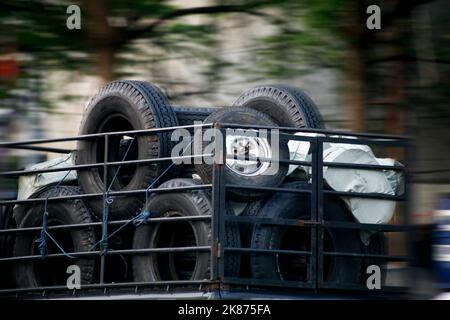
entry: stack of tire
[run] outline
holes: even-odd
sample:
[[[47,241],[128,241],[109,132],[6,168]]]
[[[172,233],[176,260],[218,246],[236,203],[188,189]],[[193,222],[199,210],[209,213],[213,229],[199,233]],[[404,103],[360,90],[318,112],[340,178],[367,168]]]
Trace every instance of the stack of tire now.
[[[233,123],[245,125],[305,128],[324,128],[322,119],[313,101],[301,90],[286,86],[259,86],[242,94],[230,108],[198,108],[172,107],[165,95],[154,85],[140,81],[115,81],[105,86],[89,101],[80,128],[80,135],[173,127],[191,124],[195,121]],[[109,169],[106,175],[102,167],[78,171],[78,185],[53,187],[36,196],[41,198],[46,197],[74,195],[85,193],[102,194],[104,190],[129,191],[145,189],[158,177],[158,187],[171,189],[212,182],[212,166],[204,163],[189,167],[175,166],[165,173],[171,162],[149,162],[144,165],[122,165],[118,171]],[[213,212],[210,191],[194,190],[151,194],[149,200],[137,194],[115,197],[109,208],[109,220],[130,219],[144,211],[150,212],[152,217],[210,216]],[[77,164],[101,163],[106,160],[110,162],[170,157],[175,142],[171,141],[171,130],[148,135],[142,135],[132,138],[125,134],[110,136],[108,140],[109,153],[105,155],[105,139],[83,139],[78,143]],[[208,251],[185,251],[180,252],[134,255],[131,261],[134,281],[196,280],[209,278],[210,264]],[[225,257],[225,276],[248,276],[256,278],[305,281],[310,279],[309,268],[310,258],[305,256],[252,253],[246,257],[236,253],[227,253]],[[248,247],[258,249],[274,249],[307,251],[311,249],[311,229],[307,227],[284,227],[257,223],[253,225],[226,223],[225,230],[226,247]],[[145,249],[167,247],[207,247],[212,243],[210,219],[186,222],[142,224],[130,233],[133,249]],[[310,219],[310,194],[304,193],[269,192],[253,189],[230,189],[226,199],[244,203],[245,208],[240,215],[275,219]],[[14,271],[16,283],[22,287],[63,284],[67,278],[66,265],[75,264],[81,267],[82,284],[96,282],[97,257],[86,256],[73,259],[48,260],[19,262]],[[79,200],[48,202],[48,225],[89,223],[103,220],[103,198],[97,197],[85,201]],[[224,167],[225,183],[261,187],[284,187],[292,189],[310,189],[309,183],[298,181],[285,182],[288,164],[280,163],[278,171],[273,175],[243,173],[228,164]],[[357,258],[326,256],[324,263],[324,280],[353,283],[361,281],[364,260]],[[90,251],[101,235],[93,227],[52,232],[53,237],[66,251],[83,252]],[[353,229],[329,229],[324,232],[325,251],[374,252],[378,249],[364,247],[359,238],[359,233]],[[353,216],[338,197],[326,196],[324,220],[353,221]],[[13,255],[19,256],[38,254],[37,234],[31,232],[18,235],[15,241]],[[29,207],[27,214],[20,224],[21,228],[42,226],[43,205]],[[289,159],[289,152],[286,139],[280,139],[280,159]],[[59,252],[53,242],[48,242],[48,253]],[[201,177],[202,182],[190,178],[194,171]],[[228,200],[226,214],[235,214]]]

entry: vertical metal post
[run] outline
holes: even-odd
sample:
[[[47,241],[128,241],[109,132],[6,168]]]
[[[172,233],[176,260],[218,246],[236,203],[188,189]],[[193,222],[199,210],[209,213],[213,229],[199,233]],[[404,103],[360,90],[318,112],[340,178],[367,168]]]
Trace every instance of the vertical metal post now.
[[[317,242],[318,276],[318,286],[321,287],[324,281],[323,254],[323,242],[324,238],[323,217],[324,212],[323,211],[323,141],[322,137],[317,137],[316,149],[317,153],[316,163],[317,169],[316,176],[317,182],[316,187],[318,188],[314,191],[317,193],[317,202],[316,221],[319,223],[317,227]]]
[[[310,200],[311,201],[310,206],[311,206],[310,219],[315,222],[318,222],[317,203],[317,170],[317,139],[310,142],[310,148],[312,155],[311,164],[312,190]],[[318,280],[317,275],[318,271],[317,266],[318,262],[317,237],[318,228],[317,225],[312,225],[306,227],[310,228],[311,238],[311,245],[310,268],[309,272],[311,285],[317,288],[317,282]]]
[[[212,229],[211,261],[211,280],[218,280],[222,279],[224,275],[223,252],[223,245],[222,241],[223,235],[223,220],[220,218],[224,216],[225,206],[225,193],[224,168],[225,158],[226,156],[224,139],[225,140],[224,133],[217,124],[214,128],[215,132],[215,140],[216,146],[214,152],[213,174],[212,189],[213,214],[211,219]],[[223,145],[219,145],[221,141]]]
[[[107,197],[108,189],[108,166],[106,165],[108,161],[109,135],[106,134],[104,139],[104,154],[103,177],[104,190],[103,201],[103,212],[102,235],[102,239],[105,239],[108,233],[108,217],[106,214],[109,205]],[[106,257],[106,250],[103,250],[104,243],[100,243],[102,247],[101,250],[100,277],[100,283],[103,284],[104,282],[105,271]]]

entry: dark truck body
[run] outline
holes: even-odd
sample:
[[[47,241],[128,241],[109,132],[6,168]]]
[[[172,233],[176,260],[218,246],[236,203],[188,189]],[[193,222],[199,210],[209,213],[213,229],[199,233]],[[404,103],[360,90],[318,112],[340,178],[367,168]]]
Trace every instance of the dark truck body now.
[[[213,240],[209,248],[176,248],[175,250],[207,250],[210,254],[210,279],[184,281],[176,280],[153,282],[136,282],[129,280],[120,282],[108,283],[101,279],[110,267],[108,257],[129,256],[136,254],[153,254],[157,252],[175,252],[173,248],[165,248],[138,250],[130,248],[115,250],[103,251],[97,248],[93,251],[68,253],[75,256],[96,256],[100,260],[97,281],[91,284],[82,285],[81,289],[69,290],[65,285],[48,287],[16,288],[9,284],[0,289],[0,297],[36,298],[119,299],[253,299],[257,298],[270,299],[386,298],[393,297],[405,297],[409,291],[407,287],[410,263],[413,258],[409,240],[410,236],[408,189],[409,139],[402,137],[337,131],[272,127],[263,127],[267,129],[278,129],[287,139],[307,141],[311,143],[312,159],[309,163],[289,160],[280,160],[288,163],[308,166],[312,166],[311,185],[311,217],[307,220],[283,219],[277,221],[261,220],[254,218],[226,215],[225,208],[226,190],[230,188],[262,188],[255,186],[227,185],[223,179],[225,152],[216,152],[212,183],[169,190],[156,188],[149,190],[151,193],[183,191],[197,189],[207,189],[211,191],[214,214],[210,216],[191,218],[211,220]],[[311,228],[311,249],[307,252],[300,252],[266,249],[257,251],[261,254],[295,254],[309,256],[309,278],[305,281],[293,281],[261,279],[255,279],[248,276],[228,277],[224,274],[224,261],[231,252],[248,254],[257,250],[249,248],[230,248],[225,246],[223,229],[226,221],[233,221],[239,223],[260,223]],[[406,177],[406,189],[403,196],[380,194],[338,192],[324,187],[323,174],[323,166],[331,166],[372,170],[402,170]],[[364,225],[357,223],[350,223],[323,221],[323,201],[325,194],[397,201],[404,203],[398,213],[401,223]],[[323,260],[328,255],[341,256],[397,263],[401,262],[393,281],[378,290],[369,290],[365,283],[331,283],[324,280]],[[323,249],[323,228],[351,228],[371,230],[387,234],[402,233],[406,235],[405,250],[400,254],[385,255],[348,252],[328,252]],[[323,142],[372,145],[376,148],[399,148],[404,150],[403,166],[389,166],[358,164],[323,163]],[[180,127],[121,132],[111,132],[66,138],[0,143],[0,148],[26,149],[40,151],[64,153],[68,150],[44,147],[43,144],[84,139],[106,139],[113,135],[138,136],[172,131]],[[87,170],[100,167],[106,172],[124,163],[111,163],[107,162],[101,163],[57,169],[48,169],[29,172],[22,170],[0,173],[1,178],[14,178],[26,174],[44,172],[75,170]],[[84,225],[69,225],[57,227],[70,229],[94,227],[103,235],[110,228],[128,223],[128,219],[119,221],[95,222]],[[2,248],[3,252],[0,262],[0,267],[13,267],[15,262],[43,259],[40,255],[12,257],[6,248]],[[1,199],[0,204],[4,208],[16,205],[28,205],[45,201],[62,201],[71,197],[50,198],[46,199],[38,197],[19,201],[12,199]],[[20,229],[11,224],[0,230],[0,236],[4,239],[17,233],[33,231]],[[129,191],[110,191],[108,196],[117,197],[144,194],[147,190],[133,190]],[[226,128],[246,128],[240,125],[214,123],[201,125],[203,129],[214,127],[225,132]],[[125,162],[141,165],[159,161],[170,161],[170,159],[149,159]],[[324,135],[313,137],[294,135],[295,132],[316,132]],[[300,190],[290,190],[282,188],[265,188],[271,192],[305,192]],[[85,199],[105,196],[105,194],[83,194],[75,198]],[[64,259],[64,253],[52,253],[44,259]],[[164,223],[174,218],[149,219],[149,223]],[[195,126],[183,126],[191,130]],[[109,144],[105,143],[105,155]],[[345,135],[353,137],[345,139]],[[41,230],[39,226],[34,232]],[[388,271],[389,278],[392,272]]]

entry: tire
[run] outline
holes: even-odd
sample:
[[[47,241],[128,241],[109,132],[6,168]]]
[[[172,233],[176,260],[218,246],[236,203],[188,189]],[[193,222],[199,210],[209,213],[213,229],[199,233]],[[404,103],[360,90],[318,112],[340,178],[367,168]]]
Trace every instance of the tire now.
[[[279,126],[303,128],[324,128],[323,120],[317,107],[310,97],[303,91],[294,87],[283,85],[269,85],[265,86],[258,86],[243,93],[236,101],[233,105],[243,106],[257,110],[266,114],[272,118]]]
[[[308,271],[309,259],[302,256],[263,254],[252,253],[251,258],[252,275],[257,278],[298,281],[306,281],[311,280]],[[297,227],[275,226],[255,224],[252,240],[252,248],[259,249],[277,249],[303,251],[310,251],[310,227]],[[278,192],[271,198],[267,202],[259,212],[258,217],[272,218],[276,221],[280,219],[291,219],[310,220],[310,194],[297,194],[282,192]],[[343,283],[360,283],[361,276],[360,272],[361,266],[361,259],[355,258],[324,256],[324,281]],[[358,230],[331,228],[324,231],[324,251],[333,251],[359,253],[363,250]],[[344,221],[348,222],[355,221],[341,199],[337,197],[325,196],[324,201],[324,220],[331,221]],[[282,187],[309,190],[311,186],[304,182],[285,183]]]
[[[15,221],[13,217],[13,206],[0,206],[0,230],[5,230],[9,229],[16,228]],[[12,249],[14,242],[15,234],[4,234],[0,236],[0,258],[11,257],[12,253]],[[0,263],[0,288],[10,288],[14,286],[11,279],[11,264]]]
[[[212,123],[216,122],[240,124],[250,126],[254,125],[273,126],[277,126],[269,117],[262,113],[252,109],[244,107],[231,107],[221,109],[213,113],[203,121],[206,123]],[[226,184],[247,185],[265,187],[276,187],[282,183],[287,173],[288,165],[284,163],[279,163],[279,167],[275,174],[263,174],[244,175],[232,169],[226,163],[224,173]],[[229,189],[231,199],[238,201],[256,201],[266,196],[268,192],[252,189]],[[212,177],[213,165],[204,162],[195,165],[197,172],[205,183],[212,183]],[[286,140],[279,138],[279,159],[289,159],[289,152]],[[269,145],[267,149],[274,150],[270,143],[270,134],[268,134],[267,144]],[[203,141],[203,151],[212,142]],[[270,166],[274,165],[270,162]]]
[[[80,128],[80,135],[112,131],[121,131],[147,129],[177,126],[178,122],[175,114],[166,97],[157,87],[143,81],[116,81],[106,85],[90,101],[85,112]],[[120,191],[144,189],[168,167],[168,162],[137,166],[122,166],[110,190]],[[171,133],[166,132],[153,135],[139,136],[130,151],[126,160],[148,159],[163,157],[169,157],[173,144],[170,139]],[[139,213],[143,203],[138,197],[130,197],[116,198],[109,208],[110,219],[124,219],[129,218]],[[78,149],[77,164],[83,164],[103,162],[103,153],[104,143],[102,139],[97,140],[83,140],[78,143]],[[78,175],[79,184],[85,193],[104,193],[103,168],[87,170],[81,170]],[[123,142],[125,137],[115,136],[110,136],[108,161],[123,161]],[[103,210],[103,199],[97,198],[88,202],[96,217],[101,219]],[[112,180],[115,170],[109,169],[108,186]],[[168,175],[160,180],[162,182],[170,176]]]
[[[173,107],[175,112],[177,116],[178,122],[180,126],[193,125],[195,121],[202,122],[212,113],[220,109],[219,107],[210,107],[206,108],[194,107],[181,107],[175,106],[177,107]]]
[[[209,108],[201,107],[188,107],[174,106],[174,110],[177,116],[178,122],[180,126],[192,125],[196,122],[202,122],[212,113],[220,109],[219,107],[207,107]],[[192,174],[197,172],[196,171],[193,163],[189,164],[186,163],[181,165],[180,164],[179,177],[186,178],[192,178]]]
[[[68,276],[66,272],[69,265],[79,265],[81,273],[81,284],[88,284],[94,282],[95,256],[75,259],[65,258],[51,258],[20,262],[15,265],[13,271],[13,276],[18,287],[31,287],[65,285]],[[48,202],[48,225],[79,224],[92,222],[90,211],[82,200],[52,201]],[[52,230],[48,232],[59,243],[66,252],[82,252],[89,251],[95,243],[95,233],[92,227],[60,231]],[[13,256],[17,257],[22,256],[39,255],[38,243],[36,241],[40,236],[40,232],[29,232],[18,234],[14,243]],[[42,219],[44,208],[43,203],[39,203],[30,209],[19,227],[21,228],[42,226]],[[57,188],[53,187],[41,194],[42,197],[52,197],[76,195],[81,193],[79,188],[70,186],[61,186]],[[49,237],[47,244],[48,254],[61,252]]]
[[[250,248],[253,233],[254,223],[248,223],[239,223],[239,226],[241,245],[244,248]],[[267,199],[263,199],[257,201],[248,203],[245,208],[241,215],[245,217],[256,217],[264,205]],[[240,276],[246,278],[251,278],[251,268],[250,253],[241,253],[241,269]]]
[[[134,255],[133,260],[133,268],[134,280],[148,282],[170,280],[197,280],[208,279],[210,274],[210,252],[199,251],[196,255],[194,252],[166,253],[145,255]],[[211,224],[209,220],[202,220],[193,222],[182,222],[141,225],[136,230],[133,242],[133,248],[137,249],[148,248],[194,246],[210,246],[212,241]],[[187,216],[212,215],[213,211],[209,195],[206,191],[196,190],[197,191],[162,193],[156,194],[150,198],[147,209],[152,213],[152,217]],[[238,254],[227,254],[225,258],[225,275],[230,276],[237,276],[240,266],[240,258]],[[235,223],[226,224],[226,242],[225,246],[234,247],[240,247],[239,230]],[[172,188],[199,185],[190,179],[173,179],[162,184],[159,188]]]
[[[8,229],[12,227],[14,223],[13,212],[13,207],[11,206],[0,206],[0,230],[4,230]],[[10,247],[8,244],[12,236],[11,234],[3,234],[1,235],[0,236],[0,257],[5,257],[9,256],[10,252],[9,253]]]
[[[254,223],[240,223],[240,233],[241,243],[243,247],[251,247],[251,242],[253,233]],[[262,199],[257,201],[248,203],[241,215],[245,217],[257,217],[267,201],[266,199]]]

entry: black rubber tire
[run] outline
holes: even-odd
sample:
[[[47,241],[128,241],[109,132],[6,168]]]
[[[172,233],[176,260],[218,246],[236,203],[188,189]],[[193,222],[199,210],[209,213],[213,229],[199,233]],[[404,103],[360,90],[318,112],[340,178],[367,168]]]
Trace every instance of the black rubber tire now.
[[[300,281],[305,281],[311,277],[303,268],[308,258],[297,256],[297,260],[290,255],[258,254],[254,252],[251,256],[251,267],[253,277],[260,279],[270,279]],[[261,249],[280,249],[308,251],[312,248],[308,245],[302,246],[302,236],[308,243],[310,239],[309,227],[291,227],[255,224],[252,240],[252,248]],[[259,212],[258,217],[272,218],[276,221],[281,218],[290,219],[311,220],[310,194],[298,194],[282,192],[278,192],[271,198],[267,202]],[[357,258],[337,257],[330,257],[324,264],[324,281],[359,284],[361,277],[361,259]],[[324,251],[333,251],[362,253],[362,243],[357,230],[347,229],[331,228],[324,231]],[[324,196],[324,220],[331,221],[355,221],[341,199],[335,196]],[[283,185],[283,187],[290,188],[309,190],[311,186],[304,182],[291,182]],[[292,231],[293,238],[284,238]],[[297,261],[300,261],[300,267],[295,268]],[[286,245],[281,244],[287,240]]]
[[[42,286],[65,285],[68,275],[66,271],[68,265],[79,265],[81,273],[81,284],[88,284],[94,282],[95,256],[73,259],[69,258],[41,259],[31,261],[17,262],[13,269],[13,276],[18,287],[33,287]],[[54,201],[48,201],[48,225],[77,224],[92,223],[91,212],[81,199],[76,200]],[[58,242],[66,252],[83,252],[91,250],[95,242],[95,233],[92,227],[87,228],[59,231],[54,230],[48,231]],[[40,232],[19,233],[14,241],[13,256],[20,256],[39,255],[38,245],[37,241],[40,237]],[[30,209],[19,227],[21,228],[42,226],[42,220],[44,205],[40,203]],[[61,186],[56,188],[52,187],[39,195],[43,197],[51,197],[78,195],[82,193],[79,188],[70,186]],[[49,238],[47,243],[48,253],[62,253]]]
[[[0,230],[5,230],[9,229],[16,228],[15,220],[13,217],[13,206],[0,206]],[[11,257],[14,242],[15,234],[2,234],[0,237],[0,258]],[[12,282],[11,275],[11,264],[0,263],[0,288],[10,288],[14,286]]]
[[[177,116],[178,122],[180,126],[193,125],[195,121],[202,122],[212,113],[220,109],[220,107],[188,107],[174,106],[173,108]]]
[[[208,279],[210,274],[210,252],[199,251],[195,256],[193,265],[183,272],[175,267],[176,260],[176,254],[167,254],[134,255],[133,260],[133,268],[134,280],[148,282],[166,280],[197,280]],[[195,240],[190,242],[174,246],[210,246],[212,241],[211,223],[208,219],[194,222],[184,222],[185,226],[189,225],[190,230],[184,230],[180,227],[180,223],[174,227],[174,223],[167,223],[142,225],[137,228],[134,236],[133,249],[155,248],[163,246],[170,247],[176,244],[174,235],[187,235],[192,232]],[[152,213],[151,217],[183,216],[212,215],[213,210],[209,194],[201,189],[196,191],[161,193],[156,194],[150,198],[147,209]],[[227,276],[238,276],[240,265],[240,254],[225,253],[225,272]],[[239,231],[236,223],[227,223],[225,229],[226,242],[223,246],[240,247]],[[172,188],[199,185],[191,179],[172,179],[162,184],[159,188]],[[162,228],[165,224],[170,236],[167,240]],[[192,260],[192,256],[178,260],[186,261]]]
[[[106,85],[90,100],[80,127],[80,135],[109,131],[136,130],[178,126],[176,115],[165,95],[157,87],[143,81],[116,81]],[[139,166],[122,167],[120,172],[111,189],[118,191],[145,189],[157,177],[165,170],[170,163],[165,162]],[[161,157],[169,157],[173,144],[170,131],[153,135],[139,136],[134,143],[137,147],[133,147],[126,160],[139,159],[147,159]],[[110,219],[116,219],[130,218],[140,212],[143,202],[137,197],[129,196],[115,199],[109,208]],[[78,143],[78,152],[76,163],[83,164],[103,162],[103,139],[97,140],[83,140]],[[100,193],[104,192],[103,169],[80,170],[78,176],[79,186],[87,193]],[[109,141],[110,151],[108,157],[108,161],[120,161],[124,158],[120,150],[122,137],[111,137]],[[87,202],[98,219],[102,219],[103,201],[100,197]],[[112,180],[115,170],[110,168],[108,181]],[[169,174],[159,180],[160,183],[170,178]]]
[[[269,116],[280,126],[303,128],[324,128],[324,123],[316,105],[308,95],[301,89],[285,85],[268,85],[264,86],[258,86],[243,93],[236,101],[233,105],[249,107],[264,113]]]
[[[243,247],[251,248],[251,241],[253,233],[254,223],[240,223],[240,233],[241,243]],[[246,217],[257,217],[267,201],[267,199],[262,199],[257,201],[248,203],[241,215],[241,216]]]
[[[0,206],[0,230],[5,230],[10,228],[14,223],[15,222],[13,216],[13,207],[11,206]],[[6,257],[10,254],[9,249],[10,251],[10,247],[7,245],[10,243],[11,235],[6,234],[2,234],[1,236],[0,234],[0,257]]]
[[[254,223],[239,222],[239,227],[241,243],[242,248],[250,248],[253,233]],[[262,199],[257,201],[248,203],[244,209],[240,216],[247,217],[256,217],[268,199]],[[251,278],[250,255],[249,253],[241,253],[241,267],[240,276],[246,278]]]
[[[247,125],[251,128],[252,125],[277,126],[269,117],[262,113],[252,109],[244,107],[231,107],[221,109],[213,113],[203,121],[206,123],[212,123],[217,122]],[[282,183],[287,173],[289,165],[283,163],[279,163],[279,167],[277,173],[273,175],[267,175],[245,176],[235,173],[225,165],[224,170],[224,174],[226,183],[240,185],[247,185],[265,187],[276,187]],[[269,193],[262,191],[251,189],[229,189],[230,198],[234,200],[243,202],[250,201],[255,201],[264,197]],[[208,184],[212,182],[212,177],[213,165],[202,162],[201,164],[196,164],[195,167],[203,182]],[[279,142],[279,156],[280,160],[289,159],[289,151],[286,140],[280,137]],[[211,143],[207,141],[203,141],[203,150]],[[270,132],[267,139],[270,141]]]
[[[192,107],[176,106],[172,106],[177,116],[178,122],[180,126],[192,125],[196,122],[202,122],[212,113],[220,109],[219,107]],[[179,177],[188,178],[192,178],[192,174],[197,172],[196,171],[193,163],[189,164],[183,164],[179,166]]]

